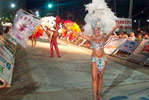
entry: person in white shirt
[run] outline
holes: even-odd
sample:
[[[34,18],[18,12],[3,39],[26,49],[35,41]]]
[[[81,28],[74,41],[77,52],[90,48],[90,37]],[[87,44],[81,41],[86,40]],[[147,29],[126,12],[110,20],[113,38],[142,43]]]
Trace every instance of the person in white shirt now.
[[[136,39],[135,34],[136,33],[132,32],[130,33],[130,37],[127,39],[132,40],[134,41]]]

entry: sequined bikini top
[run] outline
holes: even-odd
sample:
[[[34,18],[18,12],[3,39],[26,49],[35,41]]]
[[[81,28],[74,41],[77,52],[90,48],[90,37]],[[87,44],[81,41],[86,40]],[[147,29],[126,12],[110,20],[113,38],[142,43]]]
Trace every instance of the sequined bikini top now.
[[[92,41],[92,48],[95,48],[97,51],[99,48],[103,48],[104,46],[103,42],[96,43],[95,41]]]

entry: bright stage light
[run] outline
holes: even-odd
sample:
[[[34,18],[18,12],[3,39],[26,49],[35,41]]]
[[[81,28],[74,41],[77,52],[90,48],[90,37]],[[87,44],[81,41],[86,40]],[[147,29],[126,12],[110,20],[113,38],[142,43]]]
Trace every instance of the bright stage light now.
[[[12,2],[10,6],[12,7],[10,8],[15,8],[17,6],[13,3]]]
[[[52,4],[48,4],[48,8],[52,8],[54,6]]]

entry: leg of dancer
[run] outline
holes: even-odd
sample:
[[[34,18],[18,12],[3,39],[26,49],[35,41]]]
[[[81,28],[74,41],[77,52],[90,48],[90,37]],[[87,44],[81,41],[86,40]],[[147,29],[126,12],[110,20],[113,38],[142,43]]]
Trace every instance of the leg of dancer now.
[[[55,42],[51,40],[50,45],[50,56],[51,58],[54,57],[53,47],[54,43]]]
[[[56,53],[58,57],[62,57],[60,55],[58,45],[56,40],[54,43],[54,48],[55,46]]]
[[[33,43],[33,37],[31,38],[32,48],[34,46]]]
[[[98,74],[98,81],[97,94],[99,100],[103,100],[101,96],[101,91],[103,80],[104,70],[105,72],[107,61],[104,62],[104,64],[105,62],[104,67],[100,74]]]
[[[35,37],[34,39],[34,47],[36,45],[36,41],[37,41]]]
[[[33,38],[32,42],[32,46],[35,47],[36,43],[36,38]]]
[[[92,84],[93,96],[93,100],[97,100],[97,87],[98,83],[97,85],[98,81],[98,68],[96,66],[96,62],[92,62],[91,64],[92,74]]]

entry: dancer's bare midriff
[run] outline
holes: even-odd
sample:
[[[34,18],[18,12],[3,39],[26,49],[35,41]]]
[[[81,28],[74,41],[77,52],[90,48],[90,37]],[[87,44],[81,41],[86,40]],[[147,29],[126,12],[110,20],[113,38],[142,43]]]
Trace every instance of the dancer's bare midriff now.
[[[99,50],[97,50],[93,48],[92,51],[93,49],[92,55],[93,57],[97,57],[100,58],[104,56],[105,56],[104,48],[99,48]]]

